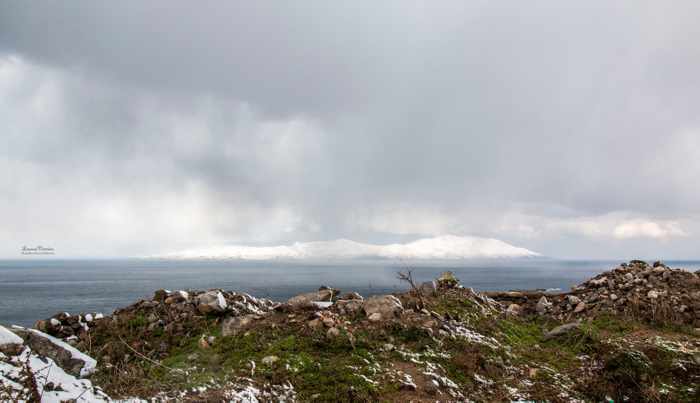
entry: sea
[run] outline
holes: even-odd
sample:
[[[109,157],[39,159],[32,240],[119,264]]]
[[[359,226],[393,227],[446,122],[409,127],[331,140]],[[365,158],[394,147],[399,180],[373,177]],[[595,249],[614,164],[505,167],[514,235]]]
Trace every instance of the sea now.
[[[410,270],[416,282],[428,281],[437,277],[442,272],[451,270],[464,286],[482,291],[495,290],[542,289],[557,292],[565,291],[591,277],[615,267],[625,260],[572,260],[540,259],[409,263],[405,262],[370,261],[330,262],[257,262],[226,260],[103,259],[54,260],[29,258],[24,260],[0,260],[0,324],[30,326],[38,319],[44,319],[58,312],[80,313],[95,312],[110,313],[115,309],[152,296],[154,291],[160,289],[179,290],[195,289],[200,290],[215,288],[245,292],[255,296],[281,301],[298,294],[315,290],[322,284],[345,291],[356,291],[365,296],[406,290],[408,285],[397,278],[397,272]],[[665,261],[667,265],[694,271],[700,269],[700,261]]]

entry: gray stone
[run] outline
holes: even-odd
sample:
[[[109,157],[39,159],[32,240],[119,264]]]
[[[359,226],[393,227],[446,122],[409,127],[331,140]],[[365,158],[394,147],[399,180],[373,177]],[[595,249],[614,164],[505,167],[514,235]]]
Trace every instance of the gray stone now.
[[[521,312],[521,306],[517,304],[511,304],[507,307],[506,312],[507,314],[516,316],[520,314]]]
[[[24,340],[25,345],[27,346],[36,354],[50,358],[60,367],[66,372],[74,376],[79,377],[88,375],[94,369],[95,363],[92,359],[78,352],[71,347],[65,344],[61,346],[61,342],[48,335],[36,330],[20,328],[22,329],[14,329],[13,332]]]
[[[221,292],[216,290],[212,290],[199,295],[196,298],[197,307],[198,311],[204,314],[211,313],[220,312],[224,312],[227,307],[226,301]]]
[[[607,277],[600,277],[602,278],[589,280],[589,284],[593,285],[591,286],[599,287],[603,286],[607,284]]]
[[[544,340],[548,340],[568,334],[579,329],[580,327],[580,322],[573,322],[569,323],[559,326],[555,327],[555,328],[545,333]]]
[[[251,314],[248,315],[225,318],[222,324],[222,336],[229,336],[236,335],[242,332],[251,324],[255,321],[257,315]]]
[[[349,300],[340,300],[336,301],[336,306],[338,310],[341,314],[350,315],[354,315],[362,309],[363,304],[363,300],[354,299]]]
[[[384,295],[380,296],[373,296],[364,301],[363,305],[363,309],[366,315],[369,317],[376,313],[380,314],[382,318],[389,319],[398,316],[403,311],[403,307],[399,299],[392,295]]]
[[[287,304],[294,308],[299,308],[314,307],[313,302],[320,301],[331,301],[333,296],[335,295],[334,290],[328,288],[324,288],[316,292],[312,292],[298,295],[291,298],[287,301]]]
[[[272,356],[267,356],[262,359],[261,361],[264,365],[271,366],[279,360],[279,357],[275,356],[276,355],[270,355]]]
[[[545,296],[542,296],[536,305],[536,310],[539,314],[543,314],[547,312],[550,308],[552,305],[547,299]]]

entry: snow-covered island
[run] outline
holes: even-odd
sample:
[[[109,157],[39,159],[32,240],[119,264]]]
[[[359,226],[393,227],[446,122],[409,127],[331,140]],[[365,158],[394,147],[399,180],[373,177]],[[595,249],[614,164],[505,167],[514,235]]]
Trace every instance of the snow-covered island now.
[[[337,259],[378,259],[443,260],[472,259],[511,258],[524,258],[541,257],[539,253],[492,238],[468,237],[446,235],[430,238],[426,238],[403,244],[397,243],[384,245],[364,243],[343,239],[330,241],[298,242],[290,245],[268,246],[247,246],[233,245],[199,248],[152,256],[154,258],[189,259],[229,259],[252,260],[295,260],[306,259],[310,260]]]

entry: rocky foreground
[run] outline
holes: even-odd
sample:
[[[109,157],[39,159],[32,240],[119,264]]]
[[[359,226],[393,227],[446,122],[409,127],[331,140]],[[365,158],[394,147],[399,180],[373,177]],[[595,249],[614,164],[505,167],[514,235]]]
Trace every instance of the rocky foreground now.
[[[368,297],[324,287],[281,303],[225,290],[193,291],[156,291],[153,297],[116,311],[111,315],[61,313],[37,322],[34,329],[0,326],[0,401],[131,401],[337,402],[342,401],[553,401],[700,402],[700,274],[633,260],[561,294],[527,291],[513,291],[481,294],[462,286],[449,272],[432,282],[416,285],[406,272],[402,277],[411,287],[406,293]]]

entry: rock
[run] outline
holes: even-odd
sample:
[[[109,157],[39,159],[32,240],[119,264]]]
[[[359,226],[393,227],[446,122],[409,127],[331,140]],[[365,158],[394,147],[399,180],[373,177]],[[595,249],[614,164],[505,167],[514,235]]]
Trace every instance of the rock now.
[[[319,287],[318,291],[330,291],[332,295],[331,299],[334,297],[338,296],[340,294],[340,290],[334,289],[333,288],[328,286],[323,285]]]
[[[339,336],[340,334],[340,330],[336,327],[330,327],[327,332],[327,336],[330,338],[334,338]]]
[[[352,299],[348,300],[340,300],[336,301],[335,305],[340,313],[346,315],[354,315],[362,309],[363,303],[362,299]]]
[[[201,294],[196,297],[196,302],[198,311],[204,314],[213,313],[218,313],[226,311],[227,305],[226,300],[221,292],[216,290],[212,290]]]
[[[595,287],[599,287],[603,286],[607,284],[607,277],[602,277],[598,279],[592,279],[588,281],[588,283]]]
[[[544,295],[539,300],[536,306],[536,310],[539,314],[543,314],[547,312],[550,308],[552,305],[547,299]]]
[[[515,316],[519,315],[521,312],[521,306],[517,304],[511,304],[507,307],[506,311],[506,315],[507,314]]]
[[[584,311],[587,307],[586,303],[582,302],[578,303],[580,304],[577,304],[574,310],[574,313],[579,313]]]
[[[171,304],[183,302],[187,301],[189,299],[189,295],[190,294],[185,291],[180,290],[170,294],[164,301],[165,304]]]
[[[29,347],[35,353],[52,359],[59,366],[72,375],[82,377],[90,375],[95,370],[96,364],[95,360],[79,351],[66,343],[51,336],[34,329],[28,329],[15,327],[12,331],[24,340],[24,344]]]
[[[252,314],[247,315],[226,318],[222,323],[222,336],[226,337],[239,334],[255,321],[256,315]]]
[[[612,301],[616,301],[619,297],[615,294],[611,294],[610,297],[610,298]]]
[[[544,334],[544,340],[548,340],[568,334],[580,328],[580,322],[573,322],[562,325],[558,326]]]
[[[263,358],[261,361],[264,365],[271,366],[279,360],[279,357],[278,357],[274,355],[270,355]]]
[[[377,322],[381,320],[382,320],[382,316],[380,313],[376,312],[371,314],[368,317],[369,320],[373,322]]]
[[[436,280],[437,286],[440,288],[454,288],[460,284],[458,280],[451,271],[447,271],[442,273]]]
[[[323,327],[323,322],[319,317],[308,322],[308,326],[312,328],[313,329],[317,330]]]
[[[23,347],[24,340],[16,334],[4,327],[0,325],[0,352],[9,355],[14,355],[19,354]]]
[[[574,306],[580,303],[581,301],[582,300],[578,297],[573,295],[568,295],[567,298],[568,302],[573,306]]]
[[[655,299],[659,297],[659,293],[656,291],[652,290],[647,293],[647,297],[651,299]]]
[[[323,288],[316,292],[312,292],[298,295],[291,298],[286,303],[293,308],[303,308],[314,307],[314,302],[321,301],[331,302],[333,296],[338,294],[333,289],[327,288]]]
[[[354,292],[345,293],[345,294],[338,299],[340,300],[360,300],[360,301],[364,299],[359,293],[355,292]]]
[[[153,299],[155,301],[162,302],[168,297],[168,293],[166,290],[162,289],[155,291]]]
[[[439,391],[437,381],[433,380],[430,381],[425,383],[425,385],[423,389],[427,394],[431,395],[435,395],[440,392]]]
[[[384,295],[380,296],[373,296],[364,301],[363,305],[363,309],[366,315],[369,317],[376,313],[380,314],[383,319],[390,319],[398,316],[403,311],[403,307],[399,299],[392,295]]]
[[[417,387],[411,376],[407,374],[403,374],[403,379],[400,380],[399,389],[399,390],[410,391],[416,391]]]

